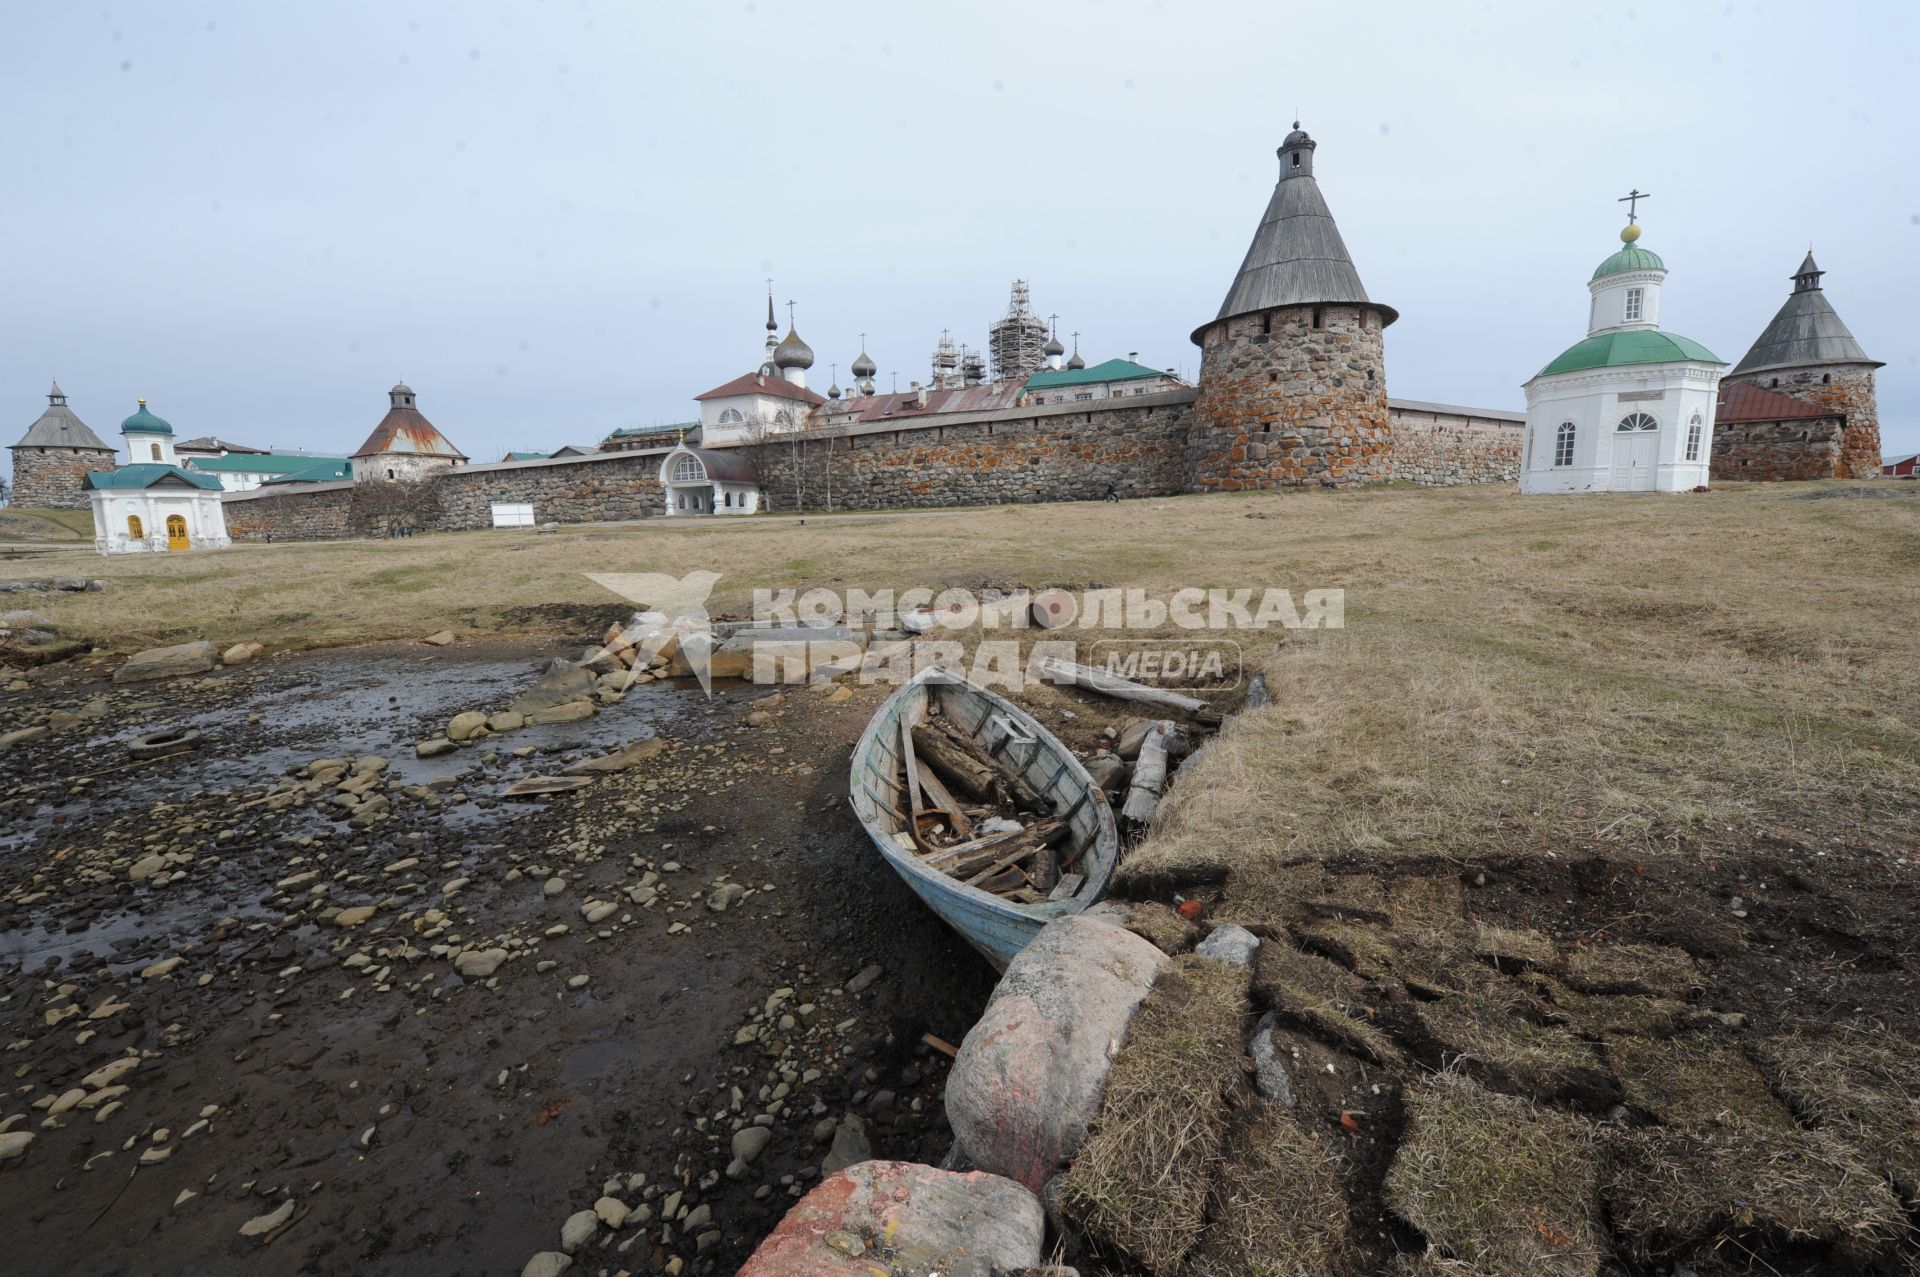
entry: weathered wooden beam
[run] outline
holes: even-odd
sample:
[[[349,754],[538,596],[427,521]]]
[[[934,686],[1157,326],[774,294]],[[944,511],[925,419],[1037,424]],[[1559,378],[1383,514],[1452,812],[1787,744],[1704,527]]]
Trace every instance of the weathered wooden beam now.
[[[1184,713],[1202,713],[1210,710],[1208,703],[1202,699],[1138,683],[1098,668],[1051,657],[1042,657],[1036,662],[1040,672],[1051,681],[1078,685],[1108,696]]]
[[[1171,721],[1162,720],[1148,732],[1135,765],[1128,794],[1122,808],[1122,817],[1143,824],[1152,817],[1165,783],[1168,760],[1168,743],[1176,728]]]

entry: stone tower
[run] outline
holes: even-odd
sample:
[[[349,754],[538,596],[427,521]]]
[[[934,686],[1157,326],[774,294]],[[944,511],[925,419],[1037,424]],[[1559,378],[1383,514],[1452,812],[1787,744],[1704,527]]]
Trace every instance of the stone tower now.
[[[1369,300],[1313,175],[1315,143],[1297,123],[1279,148],[1280,178],[1245,260],[1216,318],[1192,334],[1202,353],[1190,438],[1190,487],[1195,490],[1238,490],[1307,485],[1344,486],[1390,478],[1393,444],[1383,364],[1383,329],[1398,317],[1394,309]]]
[[[114,470],[117,458],[116,450],[105,443],[67,406],[67,397],[55,381],[48,396],[48,407],[11,449],[13,464],[12,501],[21,507],[87,509],[89,505],[86,484],[87,472]]]
[[[417,409],[415,392],[403,382],[390,389],[390,409],[363,444],[350,456],[353,478],[356,483],[387,481],[413,482],[430,478],[438,473],[464,464],[469,460]]]
[[[1726,378],[1785,394],[1845,415],[1840,452],[1832,478],[1860,478],[1877,476],[1881,467],[1874,370],[1884,365],[1868,357],[1834,310],[1820,285],[1821,272],[1810,250],[1793,277],[1793,291],[1765,330]]]

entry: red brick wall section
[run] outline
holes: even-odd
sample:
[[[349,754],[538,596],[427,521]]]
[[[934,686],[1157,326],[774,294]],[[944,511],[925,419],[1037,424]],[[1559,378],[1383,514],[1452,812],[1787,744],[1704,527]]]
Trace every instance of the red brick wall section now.
[[[17,447],[12,449],[13,471],[11,501],[21,507],[38,508],[86,509],[90,505],[84,478],[89,471],[109,471],[115,468],[118,453],[108,450],[62,448]]]
[[[1367,307],[1290,307],[1215,323],[1202,335],[1202,361],[1190,443],[1192,489],[1226,491],[1312,485],[1347,486],[1392,478],[1393,429],[1388,409],[1379,314]]]

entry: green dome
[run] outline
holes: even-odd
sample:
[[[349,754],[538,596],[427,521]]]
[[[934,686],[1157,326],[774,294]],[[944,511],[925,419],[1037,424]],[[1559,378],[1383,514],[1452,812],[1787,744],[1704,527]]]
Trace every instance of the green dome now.
[[[1597,279],[1613,274],[1637,270],[1665,270],[1663,260],[1652,252],[1629,243],[1604,260],[1596,269],[1592,278]]]
[[[1574,345],[1542,369],[1538,376],[1619,366],[1695,361],[1721,364],[1725,362],[1698,343],[1676,334],[1648,329],[1612,332],[1590,337]]]
[[[145,401],[141,399],[137,412],[124,420],[121,427],[122,432],[171,436],[174,433],[170,423],[154,414],[147,408]]]

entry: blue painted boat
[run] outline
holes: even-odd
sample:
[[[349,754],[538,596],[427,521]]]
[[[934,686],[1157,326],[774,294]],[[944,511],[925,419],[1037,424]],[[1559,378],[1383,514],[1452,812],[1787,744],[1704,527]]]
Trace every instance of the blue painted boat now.
[[[930,668],[897,690],[873,717],[854,750],[851,767],[851,802],[856,815],[883,858],[927,906],[1000,970],[1052,919],[1082,911],[1102,897],[1118,860],[1118,834],[1107,798],[1070,751],[1030,715],[1011,702],[948,671]],[[908,824],[911,814],[901,757],[902,722],[920,724],[934,710],[985,753],[1022,778],[1068,827],[1056,850],[1062,867],[1083,878],[1066,896],[1022,903],[970,885],[925,863]]]

